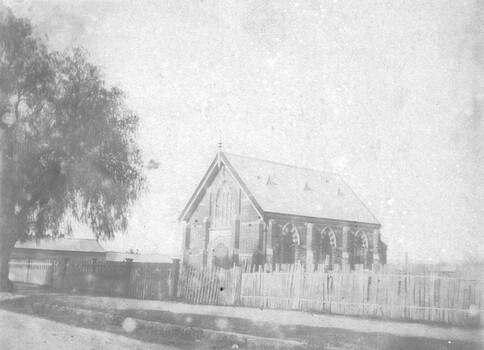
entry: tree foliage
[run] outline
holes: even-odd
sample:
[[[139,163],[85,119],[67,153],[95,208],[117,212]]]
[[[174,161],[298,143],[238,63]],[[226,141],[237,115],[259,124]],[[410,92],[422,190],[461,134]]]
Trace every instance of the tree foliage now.
[[[17,238],[23,240],[32,237],[63,234],[61,227],[67,216],[71,215],[77,220],[88,223],[97,236],[111,238],[117,232],[126,229],[129,206],[136,200],[145,182],[140,150],[136,142],[138,118],[126,105],[124,93],[116,87],[108,87],[97,67],[88,61],[88,55],[84,49],[72,48],[62,53],[49,51],[44,41],[34,35],[31,24],[26,19],[19,19],[8,12],[0,15],[0,114],[3,127],[9,140],[6,155],[12,162],[9,179],[13,199],[9,205],[18,222]]]

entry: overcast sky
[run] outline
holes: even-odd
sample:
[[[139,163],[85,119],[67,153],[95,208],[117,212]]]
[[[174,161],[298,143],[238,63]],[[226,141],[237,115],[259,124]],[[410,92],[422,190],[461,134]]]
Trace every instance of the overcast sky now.
[[[149,171],[150,189],[133,212],[128,234],[108,245],[114,249],[139,248],[142,252],[179,253],[181,238],[174,221],[188,200],[216,152],[220,131],[225,151],[340,173],[383,225],[382,234],[389,247],[389,260],[401,260],[407,251],[412,261],[447,261],[484,252],[484,147],[484,128],[482,122],[482,93],[483,47],[478,25],[479,1],[357,1],[208,0],[120,1],[3,1],[16,15],[28,17],[49,40],[52,49],[62,49],[68,45],[82,45],[90,52],[92,61],[102,67],[107,82],[121,87],[128,95],[128,104],[141,118],[140,141],[146,159],[160,162],[159,169]]]

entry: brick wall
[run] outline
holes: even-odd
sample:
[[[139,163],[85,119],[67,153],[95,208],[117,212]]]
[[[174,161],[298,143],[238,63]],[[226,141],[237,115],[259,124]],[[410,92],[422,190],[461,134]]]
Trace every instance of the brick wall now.
[[[348,226],[350,229],[347,234],[353,236],[360,228],[366,235],[368,243],[367,256],[367,262],[368,266],[372,263],[373,255],[373,241],[374,237],[373,232],[374,228],[366,225],[363,229],[354,225],[352,226],[345,222],[337,223],[327,221],[327,223],[314,224],[313,229],[311,249],[313,254],[313,264],[323,263],[321,235],[322,231],[327,227],[331,228],[336,239],[336,248],[332,249],[331,259],[334,266],[336,264],[341,265],[343,261],[342,259],[343,247],[343,227]],[[288,220],[274,220],[273,228],[272,245],[274,256],[273,261],[277,263],[282,262],[283,229],[287,223],[291,223],[295,226],[299,234],[300,243],[297,249],[297,259],[304,264],[307,256],[307,236],[308,228],[306,222],[298,222],[288,216]],[[353,252],[349,251],[350,256]],[[351,236],[348,240],[351,241]]]
[[[263,227],[260,226],[263,224],[260,217],[247,196],[242,192],[240,218],[239,255],[243,258],[241,259],[251,263],[254,259],[254,255],[262,254],[263,243],[263,239],[262,235]]]
[[[238,253],[245,258],[241,260],[247,260],[252,261],[252,255],[258,251],[261,247],[260,222],[260,218],[257,212],[252,205],[248,197],[243,193],[235,180],[228,171],[221,171],[206,189],[202,199],[187,224],[189,243],[184,246],[189,246],[190,256],[189,261],[196,264],[203,262],[203,251],[205,248],[205,231],[204,220],[208,219],[210,223],[213,223],[213,217],[217,193],[226,181],[232,191],[233,205],[233,218],[230,228],[232,234],[229,249],[231,253],[238,247]],[[238,216],[240,223],[240,231],[238,237],[236,237],[236,221]]]
[[[231,255],[236,254],[239,263],[246,261],[251,262],[261,258],[264,252],[265,239],[264,234],[264,223],[248,197],[241,189],[229,171],[222,168],[210,185],[204,190],[203,197],[187,224],[187,230],[189,230],[189,254],[185,251],[184,256],[189,255],[192,263],[203,264],[204,250],[206,246],[206,234],[212,232],[212,238],[218,227],[214,227],[214,217],[217,195],[222,186],[227,183],[231,191],[232,218],[229,225],[223,229],[231,231],[230,243],[226,243]],[[361,227],[343,222],[336,223],[328,220],[328,222],[314,223],[312,241],[313,263],[321,263],[321,231],[327,226],[331,228],[335,234],[337,246],[332,255],[333,264],[341,264],[343,249],[343,226],[349,226],[348,235],[354,235]],[[289,217],[285,221],[280,217],[275,220],[272,235],[273,262],[280,262],[281,257],[282,229],[286,224],[291,223],[295,226],[299,234],[299,244],[297,248],[297,258],[302,263],[306,263],[307,251],[307,223],[295,221]],[[373,258],[373,227],[365,226],[364,231],[368,241],[368,254]],[[205,252],[208,256],[211,252]]]
[[[203,198],[197,207],[195,211],[188,222],[189,227],[190,226],[194,224],[201,223],[203,222],[204,218],[209,216],[210,208],[210,193],[209,191],[205,191]]]

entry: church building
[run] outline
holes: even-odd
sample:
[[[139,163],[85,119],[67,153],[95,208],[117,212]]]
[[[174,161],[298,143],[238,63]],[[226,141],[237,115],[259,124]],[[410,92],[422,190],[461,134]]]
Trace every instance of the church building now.
[[[211,164],[197,188],[179,217],[183,235],[183,262],[203,266],[210,264],[227,268],[235,264],[253,263],[292,264],[298,262],[311,269],[316,268],[332,269],[337,265],[343,269],[354,269],[358,264],[366,268],[386,263],[386,245],[381,241],[380,232],[381,225],[369,210],[338,174],[331,173],[231,154],[220,151]]]

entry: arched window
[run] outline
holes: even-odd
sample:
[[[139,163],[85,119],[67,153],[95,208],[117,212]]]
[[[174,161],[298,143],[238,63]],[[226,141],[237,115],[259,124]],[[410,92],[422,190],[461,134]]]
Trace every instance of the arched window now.
[[[321,232],[320,249],[320,260],[324,267],[328,269],[332,269],[334,264],[336,249],[336,238],[333,230],[329,227],[325,227]]]
[[[354,235],[352,242],[351,253],[352,251],[352,262],[353,268],[355,264],[362,264],[365,268],[367,264],[368,240],[364,231],[358,230]]]
[[[231,227],[233,211],[233,203],[232,192],[226,181],[222,185],[222,186],[218,192],[216,197],[214,214],[213,223],[213,227],[219,229],[228,229]]]
[[[298,259],[298,247],[300,243],[300,237],[298,232],[296,228],[293,224],[286,224],[282,230],[281,259],[281,263],[286,264],[294,264]]]

